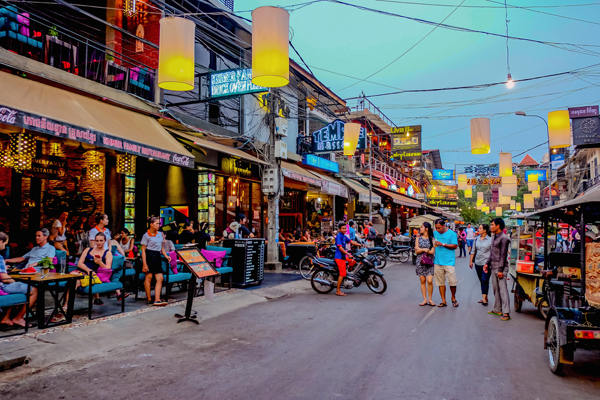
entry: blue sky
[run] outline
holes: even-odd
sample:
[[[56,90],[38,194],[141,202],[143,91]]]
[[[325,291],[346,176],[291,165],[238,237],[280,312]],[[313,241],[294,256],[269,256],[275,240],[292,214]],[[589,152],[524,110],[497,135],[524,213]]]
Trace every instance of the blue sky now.
[[[365,82],[335,74],[328,71],[363,79],[384,67],[422,39],[434,27],[409,20],[378,14],[328,2],[318,2],[291,11],[290,24],[293,33],[292,42],[319,80],[343,98],[384,93],[400,89],[423,89],[462,86],[506,81],[507,71],[505,38],[438,28],[397,61]],[[444,167],[461,169],[466,164],[485,164],[498,162],[497,152],[501,150],[518,154],[547,140],[544,123],[539,119],[510,115],[519,110],[546,117],[547,112],[572,106],[600,104],[600,65],[583,74],[563,76],[519,83],[511,90],[504,85],[483,89],[401,94],[370,99],[398,125],[423,125],[423,149],[441,149]],[[600,2],[593,6],[573,6],[593,2],[589,0],[508,0],[509,35],[549,42],[596,45],[597,55],[581,54],[542,44],[509,40],[510,68],[514,80],[573,70],[600,62]],[[392,0],[345,0],[349,3],[439,23],[445,19],[445,24],[505,35],[505,10],[502,1],[471,0],[408,0],[399,2]],[[492,153],[482,156],[470,155],[470,119],[479,116],[491,117]],[[235,12],[250,10],[262,5],[287,6],[308,2],[304,0],[236,0]],[[539,161],[546,150],[542,146],[528,152]],[[547,6],[542,8],[518,9],[509,5],[522,7]],[[250,12],[239,14],[250,19]],[[579,22],[568,17],[592,22]],[[291,57],[300,62],[291,50]],[[445,5],[434,6],[422,3]]]

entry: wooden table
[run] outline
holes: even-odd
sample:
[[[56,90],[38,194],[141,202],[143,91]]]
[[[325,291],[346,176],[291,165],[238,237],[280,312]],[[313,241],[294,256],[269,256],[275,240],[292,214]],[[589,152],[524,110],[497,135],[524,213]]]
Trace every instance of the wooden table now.
[[[42,279],[42,273],[41,272],[31,275],[11,274],[10,277],[16,281],[28,283],[36,287],[38,290],[36,313],[38,322],[38,328],[41,329],[48,327],[51,319],[56,312],[61,311],[65,317],[65,321],[53,324],[56,325],[71,323],[73,315],[76,281],[82,278],[82,275],[78,275],[54,273],[48,273]],[[45,294],[47,290],[55,301],[50,316],[46,319],[45,310]],[[62,305],[67,293],[69,293],[69,296],[66,313]],[[65,288],[59,287],[58,282],[66,282]]]

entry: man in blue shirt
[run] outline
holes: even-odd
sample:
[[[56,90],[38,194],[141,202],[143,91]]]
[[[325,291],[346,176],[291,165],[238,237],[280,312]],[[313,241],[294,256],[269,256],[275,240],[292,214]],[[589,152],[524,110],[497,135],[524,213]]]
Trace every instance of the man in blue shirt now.
[[[435,240],[434,244],[436,247],[435,251],[434,272],[435,281],[439,288],[442,301],[437,307],[446,307],[446,289],[445,282],[447,277],[451,292],[453,306],[458,307],[458,303],[456,299],[456,292],[457,280],[455,272],[455,251],[458,246],[457,234],[453,231],[447,228],[443,219],[437,219],[435,222],[435,229],[434,236]]]
[[[20,263],[27,260],[26,267],[33,267],[39,270],[38,263],[44,258],[48,257],[52,259],[56,256],[55,247],[48,243],[49,231],[45,227],[36,232],[36,236],[35,241],[38,246],[35,247],[29,252],[20,257],[13,258],[5,260],[8,263]]]
[[[350,243],[357,246],[361,246],[360,244],[352,240],[345,236],[347,228],[345,223],[340,223],[338,227],[338,233],[335,240],[336,249],[335,256],[335,262],[338,267],[339,275],[337,284],[337,288],[336,295],[341,296],[347,296],[340,289],[342,281],[347,275],[346,257],[348,257],[350,261],[349,263],[351,266],[355,264],[353,257],[346,249],[346,244]]]
[[[356,231],[354,228],[354,221],[352,220],[351,219],[348,223],[349,228],[348,232],[348,236],[350,239],[351,240],[356,240]]]

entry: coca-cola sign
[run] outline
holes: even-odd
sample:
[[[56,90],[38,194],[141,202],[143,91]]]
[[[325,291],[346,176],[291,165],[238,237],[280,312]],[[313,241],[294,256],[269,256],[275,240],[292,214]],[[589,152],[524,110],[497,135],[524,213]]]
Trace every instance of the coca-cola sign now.
[[[148,158],[157,159],[169,163],[181,166],[190,167],[194,167],[194,159],[191,157],[160,149],[125,139],[102,132],[77,126],[8,107],[0,105],[0,123],[14,126],[54,136],[113,149]]]

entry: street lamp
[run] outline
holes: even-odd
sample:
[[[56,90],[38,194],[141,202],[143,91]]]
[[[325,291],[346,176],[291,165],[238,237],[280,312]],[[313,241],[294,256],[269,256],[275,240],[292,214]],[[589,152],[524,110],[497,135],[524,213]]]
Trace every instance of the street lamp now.
[[[551,172],[551,153],[550,142],[548,139],[548,170],[547,175],[549,190],[549,200],[546,206],[552,206],[553,204],[551,185],[552,181]],[[539,118],[544,121],[547,129],[547,134],[549,138],[549,133],[548,122],[543,117],[536,115],[529,115],[522,111],[517,111],[514,115],[529,117],[534,117]]]

